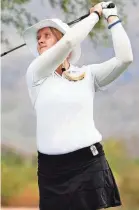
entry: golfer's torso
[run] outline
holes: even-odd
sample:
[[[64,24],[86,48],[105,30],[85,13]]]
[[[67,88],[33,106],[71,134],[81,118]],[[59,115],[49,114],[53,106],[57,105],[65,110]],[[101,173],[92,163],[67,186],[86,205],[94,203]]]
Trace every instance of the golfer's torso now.
[[[37,115],[37,146],[39,151],[43,153],[50,154],[61,154],[73,151],[83,147],[88,146],[92,144],[101,140],[101,136],[95,127],[93,119],[93,105],[94,91],[94,87],[92,79],[86,71],[86,75],[84,79],[79,81],[74,82],[53,74],[44,81],[41,85],[37,98],[35,106],[36,111]]]

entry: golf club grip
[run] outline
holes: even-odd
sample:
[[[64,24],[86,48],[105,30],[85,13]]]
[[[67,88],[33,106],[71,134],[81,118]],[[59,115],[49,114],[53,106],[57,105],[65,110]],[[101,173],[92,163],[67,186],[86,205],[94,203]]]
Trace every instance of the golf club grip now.
[[[82,16],[79,18],[71,22],[67,23],[69,25],[75,24],[76,23],[89,16],[90,15],[90,11],[89,13],[83,16]]]
[[[69,23],[66,24],[70,25],[74,24],[80,21],[90,15],[90,10],[89,13],[83,16],[82,16],[79,18]],[[107,7],[108,8],[114,8],[115,6],[115,4],[114,3],[110,3]],[[104,9],[103,7],[102,9]]]

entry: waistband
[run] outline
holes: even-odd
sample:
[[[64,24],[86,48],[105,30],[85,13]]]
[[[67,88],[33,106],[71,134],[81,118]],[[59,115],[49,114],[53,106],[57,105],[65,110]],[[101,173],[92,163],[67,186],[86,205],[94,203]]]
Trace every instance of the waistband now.
[[[80,149],[69,153],[63,154],[54,155],[44,154],[38,151],[38,163],[41,164],[49,165],[54,164],[67,164],[74,161],[78,162],[82,161],[89,160],[98,156],[104,155],[103,145],[102,147],[101,143],[96,143],[88,147],[82,148]]]

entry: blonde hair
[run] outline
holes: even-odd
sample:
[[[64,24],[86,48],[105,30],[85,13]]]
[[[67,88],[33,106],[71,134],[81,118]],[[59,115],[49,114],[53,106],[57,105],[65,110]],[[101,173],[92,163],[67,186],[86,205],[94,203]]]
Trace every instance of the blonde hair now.
[[[82,75],[76,76],[71,76],[70,73],[69,73],[66,71],[64,71],[63,74],[67,80],[68,79],[70,81],[76,81],[81,80],[85,77],[85,73],[80,74]],[[55,28],[51,27],[49,27],[53,34],[53,36],[54,34],[57,39],[58,42],[61,38],[62,38],[64,34]],[[64,67],[63,63],[62,65],[61,63],[60,67],[62,70],[62,67]]]
[[[57,41],[58,41],[62,38],[64,34],[55,28],[51,27],[49,27],[50,29],[57,39]]]

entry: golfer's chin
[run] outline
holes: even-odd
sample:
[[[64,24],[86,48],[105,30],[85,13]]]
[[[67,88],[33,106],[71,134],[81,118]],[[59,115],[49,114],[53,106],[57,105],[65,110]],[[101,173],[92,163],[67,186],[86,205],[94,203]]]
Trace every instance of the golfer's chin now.
[[[48,50],[48,47],[43,47],[39,50],[39,54],[41,54],[47,50]]]

